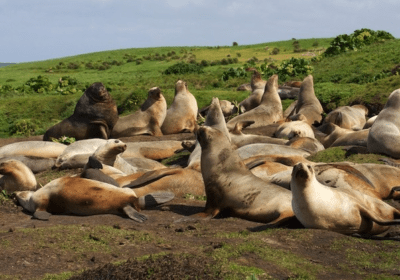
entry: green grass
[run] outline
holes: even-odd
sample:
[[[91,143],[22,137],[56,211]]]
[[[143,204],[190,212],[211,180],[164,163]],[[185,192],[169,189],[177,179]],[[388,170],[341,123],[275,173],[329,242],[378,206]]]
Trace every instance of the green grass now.
[[[77,89],[84,89],[94,82],[102,81],[109,90],[117,105],[124,109],[123,114],[127,114],[138,109],[147,97],[147,93],[150,88],[156,86],[160,87],[168,103],[172,104],[175,82],[179,79],[186,80],[189,89],[197,99],[199,109],[208,105],[213,96],[232,101],[240,101],[247,97],[250,92],[239,92],[235,90],[239,85],[250,82],[250,72],[246,78],[235,78],[225,81],[221,79],[223,72],[232,67],[242,66],[251,58],[256,57],[262,64],[265,58],[279,66],[281,61],[295,57],[312,58],[301,53],[294,53],[293,40],[270,42],[253,45],[210,47],[166,47],[127,49],[99,52],[35,62],[17,64],[0,68],[0,86],[10,86],[14,88],[21,86],[30,79],[41,75],[47,77],[52,84],[56,84],[62,75],[78,79]],[[369,81],[381,73],[388,71],[400,62],[400,58],[397,51],[400,46],[400,40],[396,39],[366,47],[357,52],[349,52],[313,63],[316,95],[329,110],[341,105],[346,105],[352,102],[371,104],[377,103],[384,104],[392,91],[400,87],[400,75]],[[81,94],[61,95],[53,91],[41,94],[37,93],[31,94],[11,91],[0,93],[0,137],[9,137],[12,126],[24,119],[36,127],[34,134],[39,135],[44,133],[49,127],[71,115],[77,101]],[[194,58],[198,62],[205,60],[209,62],[229,58],[238,58],[238,64],[206,66],[203,74],[165,75],[161,73],[170,66],[180,61],[188,61]],[[328,47],[332,38],[312,38],[298,40],[301,48],[318,54]],[[109,63],[111,68],[104,70],[88,69],[86,64],[101,65],[105,62]],[[278,55],[269,54],[275,47],[281,49]],[[158,57],[165,56],[164,60],[153,60],[158,53]],[[77,65],[77,69],[68,69],[69,64]],[[138,58],[143,59],[141,64],[135,63]],[[284,107],[288,107],[289,101],[284,101]],[[292,77],[297,81],[305,77]],[[312,46],[317,41],[318,47]],[[129,58],[134,58],[131,63]],[[171,56],[173,50],[175,55]]]
[[[346,151],[339,147],[332,147],[327,149],[326,149],[315,154],[307,158],[309,160],[315,162],[324,162],[326,163],[347,161],[357,163],[369,163],[384,164],[379,159],[385,156],[377,154],[353,154],[349,156],[346,155]]]

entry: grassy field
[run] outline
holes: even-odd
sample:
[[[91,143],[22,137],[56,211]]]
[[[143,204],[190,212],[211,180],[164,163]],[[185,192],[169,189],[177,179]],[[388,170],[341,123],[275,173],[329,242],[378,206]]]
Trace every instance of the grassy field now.
[[[188,83],[189,89],[196,97],[199,108],[208,105],[213,96],[234,101],[241,101],[250,93],[236,91],[237,86],[250,81],[250,72],[246,77],[232,78],[226,81],[221,79],[223,73],[229,69],[243,66],[251,58],[257,58],[256,66],[266,62],[278,66],[282,62],[293,57],[310,59],[312,53],[319,55],[329,46],[332,38],[305,39],[297,40],[291,40],[242,46],[190,47],[169,47],[126,49],[100,52],[36,62],[16,64],[0,68],[0,137],[7,137],[24,133],[24,127],[30,127],[31,134],[41,135],[52,125],[71,115],[77,101],[85,90],[91,83],[100,81],[108,88],[123,114],[127,114],[137,109],[146,98],[148,89],[157,86],[161,88],[169,105],[173,99],[175,82],[180,78]],[[349,52],[333,57],[328,57],[312,63],[316,94],[323,104],[325,110],[330,110],[338,106],[352,103],[365,103],[380,108],[386,101],[387,96],[395,89],[400,88],[400,75],[389,76],[390,70],[400,63],[400,40],[396,39],[366,47],[356,52]],[[181,61],[186,62],[203,62],[211,66],[204,67],[204,73],[166,75],[162,73],[169,67]],[[53,87],[41,92],[26,91],[26,83],[31,79],[37,79],[30,83],[35,84],[40,75]],[[75,79],[77,84],[62,91],[56,89],[60,79],[66,76]],[[301,52],[294,52],[294,42],[298,42]],[[294,80],[302,80],[305,75],[289,77]],[[272,54],[275,48],[279,49],[279,54]]]

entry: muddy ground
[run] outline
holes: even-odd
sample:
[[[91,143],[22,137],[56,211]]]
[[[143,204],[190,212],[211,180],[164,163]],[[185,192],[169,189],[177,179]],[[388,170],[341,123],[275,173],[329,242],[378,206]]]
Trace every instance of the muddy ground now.
[[[115,215],[79,216],[54,215],[47,221],[33,220],[29,214],[13,203],[12,199],[0,200],[0,279],[68,279],[73,276],[77,279],[196,279],[278,279],[400,279],[400,227],[394,225],[389,232],[372,239],[347,236],[327,231],[304,229],[297,226],[276,228],[236,218],[224,218],[208,220],[191,220],[187,217],[201,211],[206,202],[186,195],[186,197],[178,197],[166,204],[143,212],[149,219],[143,223],[138,223],[124,217]],[[38,180],[49,180],[49,176],[55,176],[59,174],[37,174]],[[0,146],[17,140],[4,139]],[[72,170],[62,174],[71,174],[80,170]],[[389,202],[399,208],[399,203]]]

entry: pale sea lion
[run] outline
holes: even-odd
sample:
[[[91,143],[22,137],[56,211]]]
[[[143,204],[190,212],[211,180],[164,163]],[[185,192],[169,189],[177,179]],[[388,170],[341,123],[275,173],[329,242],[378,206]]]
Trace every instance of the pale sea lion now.
[[[384,154],[396,159],[400,159],[400,149],[399,145],[400,139],[400,89],[397,89],[390,94],[387,101],[385,106],[379,114],[371,128],[368,136],[367,145],[368,150],[372,153],[380,154]]]
[[[217,129],[203,125],[198,131],[197,136],[202,148],[201,163],[201,170],[204,182],[207,199],[205,209],[203,213],[197,215],[201,217],[214,217],[220,213],[238,217],[249,220],[258,222],[278,224],[288,220],[294,216],[291,206],[291,192],[276,185],[267,183],[253,175],[242,162],[235,150],[230,147],[229,140]]]
[[[330,122],[329,122],[320,126],[314,131],[315,133],[315,137],[322,143],[325,148],[329,148],[335,141],[344,136],[347,134],[353,133],[355,131],[348,129],[342,128]]]
[[[369,129],[362,129],[362,130],[351,132],[337,138],[330,146],[331,147],[344,146],[358,146],[367,147],[367,142],[369,133]]]
[[[167,111],[166,117],[161,127],[162,133],[165,134],[174,134],[184,132],[194,132],[197,128],[197,115],[198,111],[197,102],[195,98],[188,90],[186,82],[178,80],[175,86],[175,94],[174,99],[170,107]]]
[[[304,79],[300,88],[299,97],[297,101],[296,106],[293,110],[288,117],[292,120],[297,120],[298,114],[303,114],[307,119],[309,125],[313,125],[315,123],[320,123],[322,119],[323,108],[322,107],[314,92],[313,80],[313,76],[309,75]]]
[[[45,171],[52,169],[52,168],[55,164],[56,159],[54,158],[37,157],[29,156],[16,155],[12,156],[0,157],[0,162],[1,162],[12,159],[17,160],[25,164],[28,168],[32,170],[33,173],[37,173]]]
[[[314,138],[304,137],[294,137],[284,145],[294,148],[303,150],[313,155],[325,149],[323,145],[318,140]]]
[[[278,75],[274,75],[269,78],[266,84],[263,96],[259,106],[240,115],[233,118],[227,122],[227,128],[230,130],[234,129],[237,122],[242,121],[254,121],[254,124],[251,125],[252,128],[255,128],[268,125],[276,122],[283,118],[283,112],[282,107],[281,100],[277,92],[278,86]]]
[[[278,138],[286,138],[290,140],[291,139],[296,136],[303,137],[315,138],[313,130],[309,124],[306,117],[304,115],[300,114],[298,116],[298,120],[285,122],[280,125],[274,135]]]
[[[22,142],[18,142],[6,145],[0,148],[0,157],[13,156],[18,155],[36,157],[52,158],[56,158],[66,150],[67,145],[55,142],[31,141],[26,141]]]
[[[35,177],[33,173],[26,165],[21,162],[17,160],[11,160],[4,161],[0,163],[0,174],[5,175],[0,178],[0,190],[4,190],[10,193],[17,191],[22,191],[35,190],[37,186],[37,182]]]
[[[324,123],[330,122],[335,124],[342,128],[356,130],[361,130],[364,126],[366,122],[366,115],[368,114],[368,110],[365,106],[361,105],[354,105],[352,106],[343,106],[339,107],[327,114],[327,115],[324,119]]]
[[[304,150],[294,148],[287,146],[273,144],[259,143],[247,145],[241,147],[236,150],[240,157],[240,158],[244,159],[255,156],[260,155],[275,155],[280,156],[284,155],[289,156],[287,155],[294,156],[301,156],[306,157],[310,156],[310,153]]]
[[[93,83],[84,93],[79,100],[72,115],[66,119],[48,129],[43,137],[43,141],[49,141],[53,138],[57,139],[63,136],[73,137],[77,140],[93,138],[97,138],[108,139],[114,126],[117,122],[118,118],[118,114],[117,107],[111,96],[102,83]]]
[[[120,117],[113,129],[111,133],[111,138],[117,138],[138,135],[146,134],[156,136],[162,135],[161,128],[166,116],[167,112],[167,104],[165,99],[161,91],[158,87],[154,87],[149,90],[147,99],[141,106],[139,110],[127,116]]]
[[[345,234],[352,234],[356,233],[374,235],[379,234],[387,230],[389,225],[400,224],[400,212],[396,209],[381,200],[354,190],[335,188],[328,187],[318,182],[315,176],[315,172],[311,166],[300,163],[293,168],[291,185],[292,193],[292,204],[294,213],[300,222],[307,228],[314,228],[325,229],[338,232]]]
[[[146,207],[152,206],[169,201],[175,196],[172,193],[162,192],[139,198],[133,190],[129,188],[119,188],[109,184],[93,180],[76,177],[63,177],[54,180],[44,186],[35,192],[29,191],[16,192],[16,197],[18,201],[23,208],[32,213],[35,218],[43,220],[48,220],[51,214],[65,214],[84,215],[107,214],[125,214],[130,218],[141,223],[148,218],[137,212]]]
[[[146,158],[156,160],[164,159],[169,157],[175,154],[175,151],[182,149],[181,141],[168,140],[166,141],[159,141],[137,142],[130,142],[126,143],[127,147],[126,151],[120,155],[124,158],[137,157],[142,158]]]

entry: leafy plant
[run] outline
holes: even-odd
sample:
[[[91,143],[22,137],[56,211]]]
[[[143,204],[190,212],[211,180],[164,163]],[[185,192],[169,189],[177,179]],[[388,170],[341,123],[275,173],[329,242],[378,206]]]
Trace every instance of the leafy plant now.
[[[11,135],[20,136],[28,136],[28,137],[34,134],[34,133],[37,128],[37,126],[32,120],[28,119],[21,119],[16,121],[11,125],[10,130]]]
[[[73,143],[77,140],[73,137],[61,136],[61,137],[57,139],[54,138],[50,139],[54,142],[55,142],[68,145]]]
[[[26,85],[35,92],[38,93],[44,93],[44,92],[52,90],[54,87],[47,77],[40,75],[35,78],[32,78],[28,80],[25,84]]]
[[[229,80],[230,78],[243,77],[247,77],[247,72],[243,67],[239,67],[235,69],[236,68],[231,67],[226,71],[224,71],[222,76],[222,80],[225,81]]]
[[[163,74],[168,75],[175,74],[179,74],[194,73],[199,74],[204,73],[203,68],[202,66],[195,64],[180,62],[178,63],[173,65],[167,68],[163,73]]]

